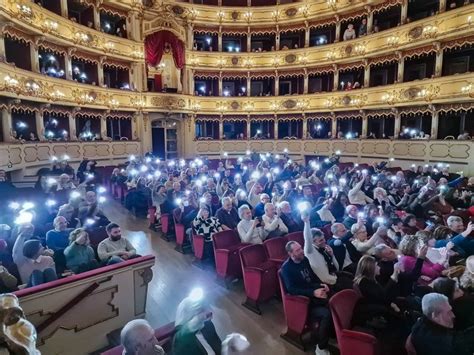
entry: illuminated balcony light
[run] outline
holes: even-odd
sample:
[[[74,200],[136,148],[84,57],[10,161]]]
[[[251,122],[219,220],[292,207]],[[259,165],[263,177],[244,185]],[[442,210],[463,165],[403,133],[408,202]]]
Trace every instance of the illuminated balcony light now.
[[[51,95],[51,96],[53,99],[57,99],[64,98],[65,96],[65,94],[59,90],[55,90]]]
[[[467,22],[470,26],[472,23],[472,21],[473,19],[471,15],[467,17]]]
[[[432,25],[428,25],[423,28],[423,35],[426,37],[433,37],[437,34],[438,30],[438,29],[436,26]]]
[[[388,45],[395,45],[399,43],[400,38],[397,36],[392,36],[388,37],[387,41]]]
[[[19,82],[17,79],[12,78],[8,75],[4,77],[4,79],[6,86],[13,87],[14,87],[18,86]]]
[[[28,91],[35,91],[39,90],[40,86],[34,81],[30,80],[25,83],[25,86]]]
[[[115,48],[115,44],[111,42],[106,42],[104,45],[104,46],[107,50],[111,50]]]
[[[225,15],[226,14],[222,11],[219,11],[217,14],[218,17],[222,20]]]
[[[44,26],[43,26],[47,32],[52,32],[57,30],[58,28],[58,23],[54,21],[48,19],[44,21]]]
[[[118,107],[119,105],[119,104],[118,100],[114,99],[111,99],[109,102],[110,106],[114,108]]]
[[[30,6],[24,5],[16,4],[16,6],[19,12],[23,15],[28,17],[32,16],[32,10]]]
[[[247,11],[247,13],[246,11],[243,15],[245,18],[250,19],[252,16],[253,15],[252,12]]]
[[[471,84],[467,84],[469,85],[464,86],[461,88],[461,92],[464,94],[468,94],[472,91],[473,85]]]

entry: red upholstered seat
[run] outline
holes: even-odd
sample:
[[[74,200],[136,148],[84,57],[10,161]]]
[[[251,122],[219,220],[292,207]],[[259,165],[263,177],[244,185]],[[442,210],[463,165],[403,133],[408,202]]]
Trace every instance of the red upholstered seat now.
[[[161,215],[161,226],[162,232],[165,236],[168,233],[169,229],[169,221],[170,215],[165,213]]]
[[[299,243],[303,248],[304,246],[304,239],[303,232],[301,231],[297,232],[289,233],[285,236],[288,242],[289,241],[295,241]]]
[[[332,226],[331,224],[327,224],[322,227],[321,230],[322,231],[324,235],[326,240],[330,239],[332,237],[331,226]]]
[[[88,231],[89,236],[90,244],[93,247],[97,247],[99,243],[107,238],[108,238],[107,232],[105,227],[100,227],[98,228],[94,228]]]
[[[236,231],[232,230],[229,230],[215,233],[212,237],[213,246],[214,250],[217,275],[225,280],[232,278],[237,278],[242,276],[241,261],[240,262],[239,250],[249,244],[242,243]]]
[[[329,301],[329,305],[331,312],[336,333],[337,341],[341,355],[373,355],[377,354],[377,341],[375,337],[366,333],[350,330],[351,321],[354,308],[360,296],[353,289],[346,289],[335,294]]]
[[[173,214],[174,225],[175,235],[176,246],[175,249],[176,250],[182,253],[185,253],[184,246],[186,243],[186,235],[185,226],[182,224],[177,222],[175,215]]]
[[[305,345],[303,339],[303,335],[310,331],[310,328],[308,323],[309,319],[308,314],[310,301],[308,297],[291,295],[287,293],[281,277],[281,270],[278,271],[278,276],[281,294],[284,312],[287,328],[286,332],[281,334],[281,337],[299,348],[305,350]]]
[[[193,244],[194,254],[195,258],[199,261],[203,261],[204,255],[205,237],[202,235],[195,234],[195,232],[193,229]]]
[[[155,336],[162,347],[166,349],[171,347],[171,342],[176,331],[175,327],[174,322],[165,325],[155,330]],[[122,355],[124,348],[120,345],[101,353],[101,355]]]
[[[148,255],[135,258],[119,263],[99,268],[86,272],[75,275],[70,276],[60,279],[35,286],[16,291],[14,294],[19,298],[44,291],[78,281],[82,280],[111,271],[123,268],[146,261],[155,259],[154,255]]]
[[[275,295],[277,287],[277,268],[274,262],[269,261],[263,245],[259,244],[245,246],[239,250],[240,254],[245,290],[247,298],[243,305],[256,313],[261,314],[258,303],[267,301]]]
[[[150,206],[148,210],[148,215],[149,227],[151,227],[155,225],[156,223],[156,207],[154,206]]]
[[[265,249],[266,253],[268,257],[268,260],[274,262],[278,269],[288,257],[285,249],[286,243],[289,241],[284,237],[278,237],[276,238],[272,238],[264,241],[263,245]]]

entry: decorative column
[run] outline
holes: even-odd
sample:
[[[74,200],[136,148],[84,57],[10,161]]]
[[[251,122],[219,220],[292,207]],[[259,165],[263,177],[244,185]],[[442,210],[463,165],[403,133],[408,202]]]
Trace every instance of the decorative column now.
[[[275,50],[280,50],[280,33],[278,30],[275,36]]]
[[[61,16],[66,17],[64,18],[69,18],[68,13],[68,5],[67,0],[60,0],[61,12]]]
[[[307,119],[305,114],[303,112],[303,130],[302,134],[303,134],[302,138],[305,139],[306,139],[308,131],[308,124]]]
[[[4,33],[3,28],[2,26],[2,30],[0,33],[0,60],[6,62],[6,56],[5,41],[5,37]]]
[[[248,141],[251,137],[251,121],[249,116],[247,117],[246,126],[246,137]]]
[[[337,138],[337,118],[334,112],[331,113],[332,117],[331,123],[332,121],[331,130],[331,135],[333,139]]]
[[[335,16],[336,20],[336,24],[335,37],[334,43],[339,42],[339,41],[341,37],[341,23],[338,15]]]
[[[221,114],[219,122],[219,138],[218,138],[219,140],[223,139],[224,135],[223,118]]]
[[[368,118],[366,112],[363,110],[360,111],[360,112],[362,116],[362,129],[361,138],[366,138],[368,134]]]
[[[38,46],[37,38],[36,37],[34,43],[30,44],[29,49],[30,47],[30,55],[31,67],[32,71],[36,73],[40,73],[39,63],[39,59]]]
[[[97,65],[97,73],[98,83],[97,83],[99,87],[103,87],[104,83],[104,66],[103,64],[106,58],[105,56],[101,56]]]
[[[96,30],[100,31],[101,26],[100,25],[100,11],[98,7],[99,6],[93,6],[93,26]],[[127,30],[128,28],[128,20],[127,22]]]
[[[303,94],[308,94],[309,88],[309,76],[306,72],[306,70],[305,68],[304,81]]]
[[[149,117],[149,113],[147,112],[139,112],[140,116],[138,122],[141,129],[140,130],[140,136],[136,138],[139,139],[141,142],[142,149],[142,153],[152,151],[152,140],[151,123]],[[166,142],[166,137],[167,131],[165,128],[165,140]],[[165,148],[166,150],[166,145]]]
[[[74,111],[70,114],[68,114],[69,134],[69,140],[73,141],[77,141],[78,140],[77,136],[76,127],[76,110],[72,110]]]
[[[279,96],[279,78],[278,73],[276,70],[275,81],[274,89],[275,93],[275,96]]]
[[[251,36],[250,27],[248,27],[247,38],[247,52],[251,52]]]
[[[439,0],[439,12],[442,13],[446,11],[446,2],[447,4],[446,0]]]
[[[222,44],[222,36],[221,27],[219,28],[218,39],[218,51],[221,52],[223,51]]]
[[[249,97],[251,96],[251,81],[250,72],[248,72],[247,75],[246,90],[248,98]]]
[[[68,48],[67,52],[64,58],[65,60],[65,76],[67,80],[73,80],[72,73],[72,55],[76,50],[77,49],[70,47],[72,48]]]
[[[396,53],[398,56],[398,60],[397,77],[397,81],[398,83],[402,83],[404,78],[404,66],[405,62],[401,52],[397,51]]]
[[[434,105],[432,108],[432,120],[431,125],[430,140],[436,140],[438,136],[439,116],[439,111],[434,108]]]
[[[194,41],[194,35],[193,28],[192,24],[188,24],[187,28],[187,36],[188,40],[186,44],[188,50],[192,50],[193,49]]]
[[[142,114],[140,111],[136,111],[138,112],[135,112],[132,118],[131,126],[132,134],[132,140],[138,140],[139,123],[143,118]]]
[[[100,131],[101,139],[105,141],[108,140],[107,129],[107,120],[105,115],[103,115],[100,119]]]
[[[333,91],[338,91],[339,83],[339,73],[338,66],[335,64],[333,64],[334,74],[333,87]]]
[[[370,66],[367,59],[364,59],[364,88],[368,88],[370,85]]]
[[[305,23],[306,21],[305,36],[305,40],[304,47],[306,48],[310,46],[310,27],[309,29],[308,24],[306,20]]]
[[[185,65],[182,70],[183,75],[182,78],[182,92],[180,93],[187,94],[192,94],[190,90],[189,89],[189,81],[188,77],[189,73],[189,69]]]
[[[436,77],[440,77],[442,76],[443,62],[444,51],[439,42],[435,42],[434,45],[436,50],[435,65],[435,72],[434,76]]]
[[[36,111],[34,112],[35,116],[36,134],[39,140],[40,141],[44,141],[46,140],[45,135],[45,130],[43,118],[43,112],[41,109],[40,111]]]
[[[11,110],[7,108],[3,108],[1,111],[2,115],[2,119],[3,137],[3,142],[7,143],[12,142],[11,131],[12,133],[13,126],[12,128],[12,123]]]
[[[222,76],[220,73],[218,80],[218,96],[223,96],[223,87]]]
[[[405,24],[407,22],[408,6],[408,0],[403,0],[401,6],[401,24]]]
[[[141,16],[139,11],[135,9],[132,8],[129,12],[126,20],[127,36],[130,39],[136,41],[141,41],[142,39],[141,20]]]
[[[367,16],[367,34],[371,34],[373,31],[373,24],[374,14],[370,5],[366,7],[368,15]]]
[[[278,138],[278,121],[276,115],[274,115],[274,139],[277,140]]]
[[[194,76],[194,71],[195,70],[191,69],[191,75],[189,77],[189,83],[190,81],[189,86],[190,91],[194,96],[195,92],[194,94],[195,89]]]
[[[393,108],[392,111],[394,115],[394,139],[398,139],[399,135],[400,135],[401,123],[401,116],[399,110],[395,108]]]

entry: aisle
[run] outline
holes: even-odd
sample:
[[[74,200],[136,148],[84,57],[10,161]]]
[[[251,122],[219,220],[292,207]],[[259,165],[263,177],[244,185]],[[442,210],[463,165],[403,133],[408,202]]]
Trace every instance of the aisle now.
[[[214,317],[214,323],[222,339],[230,332],[239,332],[247,336],[252,345],[251,354],[279,355],[288,354],[302,354],[304,353],[281,339],[279,334],[284,330],[285,324],[282,304],[275,300],[261,307],[263,315],[259,316],[240,305],[245,299],[244,287],[242,282],[235,284],[228,290],[215,282],[215,274],[213,270],[203,270],[192,265],[193,258],[190,254],[184,255],[174,250],[174,243],[163,241],[156,232],[149,230],[146,219],[137,219],[118,203],[114,201],[104,206],[106,214],[110,220],[119,224],[122,229],[122,235],[127,237],[141,255],[152,254],[156,256],[156,263],[153,269],[154,274],[153,279],[149,285],[147,307],[147,318],[153,327],[158,327],[174,320],[176,310],[179,303],[188,293],[192,288],[198,286],[203,288],[209,301],[213,305]]]

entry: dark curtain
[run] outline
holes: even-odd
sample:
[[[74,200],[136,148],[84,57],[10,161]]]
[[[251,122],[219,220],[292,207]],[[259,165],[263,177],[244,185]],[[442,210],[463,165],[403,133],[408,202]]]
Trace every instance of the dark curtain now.
[[[162,91],[162,78],[161,74],[155,74],[154,79],[154,87],[156,92],[158,92]]]
[[[165,48],[165,44],[168,43],[172,50],[175,64],[178,69],[183,69],[185,62],[185,50],[184,43],[180,40],[171,32],[166,30],[164,31],[159,31],[147,36],[145,40],[145,50],[146,62],[152,66],[156,66],[161,60]]]

